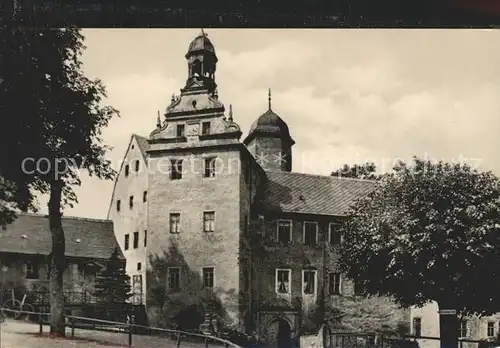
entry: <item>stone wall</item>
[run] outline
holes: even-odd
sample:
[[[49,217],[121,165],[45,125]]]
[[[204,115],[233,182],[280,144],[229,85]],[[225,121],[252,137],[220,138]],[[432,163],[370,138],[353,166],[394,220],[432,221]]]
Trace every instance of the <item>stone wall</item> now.
[[[240,150],[205,151],[201,149],[190,152],[172,153],[167,156],[152,154],[150,158],[149,191],[149,208],[148,215],[149,227],[148,290],[147,304],[151,319],[166,313],[173,315],[191,305],[214,300],[222,317],[230,324],[239,323],[240,301],[240,279],[239,260],[240,236],[243,226],[243,220],[240,204],[241,195],[240,188],[241,183]],[[170,176],[155,170],[160,167],[159,162],[182,158],[186,162],[181,180],[171,180]],[[181,267],[181,288],[179,293],[168,293],[167,280],[168,267]],[[211,291],[203,289],[202,278],[203,267],[213,267],[215,276],[215,288]],[[204,158],[214,156],[218,159],[215,177],[203,178],[203,170]],[[206,210],[215,212],[215,232],[203,232],[203,214]],[[176,234],[170,233],[170,213],[180,213],[180,232]],[[166,291],[164,304],[160,297],[162,291]],[[169,318],[163,318],[167,323]]]
[[[328,231],[330,222],[335,222],[334,217],[318,217],[292,214],[276,216],[272,216],[268,214],[264,223],[265,237],[264,241],[268,246],[265,254],[259,256],[261,260],[260,269],[255,272],[260,284],[254,289],[260,308],[267,310],[273,309],[277,311],[284,309],[297,310],[300,314],[300,328],[305,332],[317,332],[318,326],[322,322],[321,315],[321,308],[324,296],[325,315],[329,326],[356,331],[388,331],[409,332],[410,312],[397,306],[390,298],[373,296],[369,297],[354,295],[354,284],[349,280],[343,279],[341,283],[341,293],[334,295],[328,293],[328,282],[327,273],[338,272],[339,247],[333,246],[328,242]],[[291,269],[291,294],[287,300],[281,295],[276,294],[275,286],[276,268]],[[276,242],[278,218],[292,220],[292,242],[287,245]],[[305,246],[303,242],[303,229],[305,221],[318,222],[318,241],[316,246]],[[303,270],[315,270],[317,275],[316,282],[316,292],[312,295],[306,295],[303,290]]]
[[[48,291],[49,284],[48,273],[47,258],[43,256],[35,258],[38,262],[39,266],[39,275],[38,279],[26,279],[26,262],[29,260],[34,260],[33,256],[23,255],[16,255],[2,254],[0,257],[0,269],[5,266],[6,272],[0,272],[0,287],[8,289],[14,288],[23,291]],[[95,274],[85,271],[85,267],[82,267],[84,260],[68,260],[67,266],[63,275],[63,284],[64,290],[77,293],[76,296],[85,291],[91,293],[93,292],[95,283]],[[102,261],[103,265],[106,262]]]
[[[146,285],[146,281],[145,277],[146,267],[147,244],[144,246],[144,240],[148,229],[147,225],[148,185],[148,168],[135,137],[132,137],[130,144],[117,177],[113,194],[108,218],[113,221],[115,234],[118,243],[127,261],[126,266],[126,271],[132,282],[134,276],[142,276],[142,290]],[[125,235],[129,234],[129,249],[125,250],[124,245]],[[134,232],[138,232],[138,247],[134,248],[133,244],[134,240]],[[133,205],[131,208],[129,203],[130,197],[133,197]],[[146,190],[146,202],[143,201],[143,195]],[[120,212],[117,208],[117,201],[120,201]],[[139,161],[139,167],[136,172],[136,161]],[[128,175],[124,175],[128,164]],[[145,301],[145,296],[143,293],[143,301]]]

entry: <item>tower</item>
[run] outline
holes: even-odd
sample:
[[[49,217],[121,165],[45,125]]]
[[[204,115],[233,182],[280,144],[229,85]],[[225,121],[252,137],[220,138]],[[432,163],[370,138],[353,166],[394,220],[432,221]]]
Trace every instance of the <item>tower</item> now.
[[[242,157],[246,150],[240,141],[241,133],[239,126],[234,122],[232,108],[226,118],[224,105],[219,100],[215,78],[217,59],[215,48],[203,30],[191,43],[185,56],[187,63],[187,80],[179,95],[173,96],[164,114],[164,118],[150,134],[148,154],[148,212],[149,260],[157,260],[148,267],[152,274],[161,274],[160,278],[147,279],[147,288],[165,287],[167,294],[182,294],[188,303],[198,303],[200,298],[205,312],[218,308],[214,303],[221,303],[227,320],[238,322],[240,310],[240,272],[239,261],[240,236],[244,223],[244,213],[240,203],[242,199],[241,193],[244,177],[240,169]],[[180,308],[170,306],[167,311],[174,317]]]
[[[185,56],[188,63],[188,76],[187,85],[189,85],[190,81],[197,80],[203,83],[207,89],[209,94],[213,94],[216,92],[215,73],[218,59],[215,53],[215,49],[208,37],[206,33],[202,30],[200,34],[192,41]]]
[[[268,97],[268,110],[257,119],[252,125],[248,135],[243,142],[262,167],[266,170],[277,171],[285,171],[290,172],[292,169],[292,147],[295,143],[290,134],[287,124],[272,110],[271,100],[271,90],[269,90]]]

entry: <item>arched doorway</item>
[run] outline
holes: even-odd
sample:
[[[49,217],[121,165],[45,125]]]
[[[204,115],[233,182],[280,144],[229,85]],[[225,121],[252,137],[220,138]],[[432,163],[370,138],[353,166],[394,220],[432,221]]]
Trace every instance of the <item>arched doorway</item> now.
[[[290,325],[287,320],[280,318],[278,321],[277,343],[277,348],[291,348],[291,329]]]

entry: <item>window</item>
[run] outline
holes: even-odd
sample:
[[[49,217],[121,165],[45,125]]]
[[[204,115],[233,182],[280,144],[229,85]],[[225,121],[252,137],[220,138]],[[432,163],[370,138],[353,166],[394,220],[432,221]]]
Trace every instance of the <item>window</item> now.
[[[212,267],[207,267],[203,268],[203,284],[205,288],[213,288],[214,286],[214,268]]]
[[[206,158],[205,161],[205,166],[204,177],[215,177],[215,168],[216,158]]]
[[[26,263],[26,279],[31,279],[36,280],[34,279],[39,279],[39,265],[35,262],[29,261],[27,262]]]
[[[125,168],[125,177],[128,177],[129,173],[129,165],[126,165]]]
[[[202,135],[206,135],[210,134],[210,122],[203,122],[202,125]]]
[[[470,337],[470,325],[468,320],[462,320],[461,322],[460,320],[459,333],[459,338],[465,338]]]
[[[339,273],[329,273],[328,276],[328,293],[331,295],[337,295],[341,293],[341,274]]]
[[[139,232],[134,232],[133,235],[133,248],[136,249],[138,248],[139,242]]]
[[[143,194],[143,202],[147,202],[147,191],[144,191]]]
[[[177,125],[177,131],[176,136],[179,137],[184,137],[185,135],[185,125],[181,124],[182,125]]]
[[[137,271],[141,271],[142,267],[142,263],[140,262],[138,262],[137,265]]]
[[[215,224],[215,213],[213,212],[205,212],[203,213],[204,227],[204,232],[214,232]]]
[[[180,214],[178,213],[171,213],[170,216],[170,233],[174,233],[175,234],[180,233]]]
[[[139,170],[140,163],[139,160],[136,160],[135,163],[135,171],[138,172]]]
[[[182,164],[183,163],[182,160],[171,160],[171,179],[174,180],[178,180],[182,179],[182,173],[183,169]]]
[[[116,201],[116,206],[117,212],[120,212],[121,206],[121,201],[119,200]]]
[[[134,202],[133,201],[133,196],[130,196],[129,199],[129,206],[131,210],[133,207]]]
[[[168,289],[171,292],[178,292],[180,289],[180,268],[178,267],[170,267],[167,269]]]
[[[363,295],[364,294],[363,283],[360,281],[356,280],[354,283],[354,295],[359,296]]]
[[[290,220],[278,220],[277,240],[282,243],[286,244],[292,241],[292,221]]]
[[[124,249],[127,250],[129,249],[129,241],[130,237],[129,234],[125,234],[124,241]]]
[[[487,336],[489,337],[493,337],[495,336],[494,331],[494,322],[488,322],[487,325]]]
[[[143,239],[144,247],[148,246],[147,245],[147,230],[144,230],[144,241]]]
[[[131,280],[132,284],[131,285],[131,289],[134,294],[142,294],[142,275],[133,275]]]
[[[291,270],[289,269],[276,269],[275,289],[278,294],[290,294],[291,292]]]
[[[311,295],[316,293],[316,270],[303,270],[303,293],[306,294]]]
[[[342,234],[340,229],[340,225],[336,223],[330,223],[329,226],[329,241],[331,245],[340,245],[342,241]]]
[[[417,337],[421,337],[421,318],[419,317],[415,317],[414,319],[413,317],[412,327],[413,335]]]
[[[315,246],[317,243],[317,230],[318,226],[316,222],[304,222],[304,237],[303,235],[304,240],[304,244],[310,246]]]

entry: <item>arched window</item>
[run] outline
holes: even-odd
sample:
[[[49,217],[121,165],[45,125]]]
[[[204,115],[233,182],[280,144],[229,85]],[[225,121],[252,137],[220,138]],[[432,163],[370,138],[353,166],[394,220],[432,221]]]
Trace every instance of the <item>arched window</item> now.
[[[201,62],[198,60],[194,60],[192,64],[192,69],[191,69],[193,76],[201,76]]]

